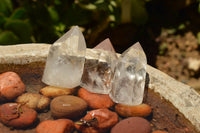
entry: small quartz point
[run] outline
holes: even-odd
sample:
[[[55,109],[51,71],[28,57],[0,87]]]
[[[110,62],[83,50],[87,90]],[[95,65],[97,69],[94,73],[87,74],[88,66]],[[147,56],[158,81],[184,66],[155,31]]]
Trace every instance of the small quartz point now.
[[[93,49],[94,55],[92,55],[96,57],[96,60],[87,58],[86,62],[85,63],[83,75],[81,80],[81,84],[80,86],[86,89],[91,92],[96,93],[107,94],[110,92],[111,88],[111,82],[113,74],[115,63],[117,59],[117,56],[113,47],[109,39],[106,39],[99,44]]]
[[[83,71],[84,66],[86,49],[86,45],[84,37],[78,26],[74,26],[73,28],[66,33],[53,44],[50,48],[46,63],[46,64],[42,80],[45,83],[52,86],[67,88],[73,88],[81,84],[80,83],[80,82]]]
[[[145,83],[146,73],[146,67],[147,63],[146,56],[139,42],[138,42],[129,48],[124,52],[123,52],[119,58],[115,68],[112,84],[112,89],[110,93],[109,94],[111,98],[114,102],[129,105],[138,105],[142,103],[143,99]]]

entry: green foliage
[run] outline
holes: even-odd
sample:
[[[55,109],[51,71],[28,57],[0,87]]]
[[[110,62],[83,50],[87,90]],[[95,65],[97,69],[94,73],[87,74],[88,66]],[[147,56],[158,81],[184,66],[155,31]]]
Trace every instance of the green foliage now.
[[[200,45],[200,32],[198,32],[197,35],[198,44]]]
[[[13,9],[13,6],[11,0],[0,0],[0,12],[4,14],[2,15],[8,16],[12,13]]]
[[[200,14],[200,0],[196,0],[198,1],[198,11]]]
[[[162,43],[159,47],[159,55],[164,55],[166,53],[167,49],[167,43]]]
[[[3,31],[5,32],[1,32],[0,35],[0,44],[8,45],[9,44],[15,44],[19,42],[19,39],[13,32],[9,31]]]
[[[131,9],[132,20],[135,24],[139,25],[143,25],[147,23],[148,18],[148,14],[145,7],[145,1],[141,0],[132,0],[132,7],[131,5],[132,11]]]
[[[123,22],[122,19],[124,14],[129,17],[128,22],[140,26],[144,27],[148,25],[149,19],[152,14],[148,14],[146,5],[150,2],[150,5],[158,2],[154,0],[71,0],[15,0],[0,0],[0,45],[6,44],[20,43],[37,42],[48,43],[52,43],[65,33],[71,26],[75,25],[79,25],[83,29],[84,33],[90,33],[94,35],[94,37],[99,35],[97,34],[102,31],[103,28],[114,27]],[[187,25],[183,23],[176,27],[169,30],[169,34],[173,34],[177,32],[185,29]],[[198,8],[200,14],[200,0],[197,0]],[[128,13],[122,14],[123,9],[127,10]],[[127,3],[125,2],[127,1],[128,5],[122,4],[123,2]],[[99,32],[94,34],[94,31]],[[131,8],[126,8],[128,6]]]
[[[47,7],[48,12],[52,21],[55,23],[59,21],[59,15],[54,6],[51,6]]]
[[[27,16],[26,17],[26,12],[24,8],[23,7],[15,9],[13,13],[11,14],[10,19],[22,19],[22,20],[26,18]]]
[[[3,25],[6,21],[6,17],[1,13],[0,14],[0,27],[4,26]]]
[[[58,38],[66,32],[70,27],[74,25],[78,25],[84,27],[85,31],[96,29],[93,28],[101,24],[109,18],[110,20],[110,24],[114,25],[120,22],[119,15],[120,17],[120,0],[91,0],[87,1],[81,0],[68,1],[64,0],[35,0],[15,1],[13,4],[11,0],[0,0],[0,29],[2,35],[0,39],[0,44],[26,43],[29,42],[39,42],[52,43]]]
[[[27,18],[25,9],[22,7],[18,7],[20,8],[13,9],[13,5],[11,0],[1,0],[0,3],[0,40],[0,44],[2,45],[6,45],[20,43],[24,43],[31,42],[31,31],[32,29],[30,24],[29,23]]]
[[[9,0],[0,0],[0,35],[1,33],[0,41],[0,45],[7,44],[20,43],[37,42],[52,43],[67,31],[70,27],[74,25],[78,25],[82,27],[85,33],[93,33],[96,29],[98,33],[102,30],[97,30],[97,27],[102,27],[107,28],[108,26],[112,27],[116,26],[121,23],[121,2],[124,0],[70,0],[72,1],[64,0],[17,0],[13,1]],[[132,22],[138,25],[144,25],[148,20],[148,14],[145,5],[149,0],[131,0],[131,10],[130,10]]]
[[[28,1],[24,1],[20,4],[25,8],[27,16],[27,18],[31,26],[32,34],[32,41],[41,42],[51,43],[57,39],[57,37],[54,31],[54,23],[52,19],[48,10],[48,2],[42,1],[32,1],[26,0]]]
[[[109,17],[111,23],[117,20],[119,21],[119,17],[115,17],[119,11],[117,11],[119,7],[118,3],[114,0],[107,0],[109,1],[103,0],[88,1],[78,0],[71,1],[61,0],[54,0],[46,1],[48,0],[32,1],[27,0],[25,1],[20,1],[19,5],[25,9],[21,10],[14,11],[16,15],[11,15],[11,18],[19,19],[19,17],[24,20],[26,19],[28,23],[25,24],[27,28],[29,33],[32,32],[30,37],[32,42],[39,42],[52,43],[58,38],[66,32],[70,27],[74,25],[78,25],[84,27],[85,31],[89,30],[93,30],[92,28],[98,25],[104,21]],[[16,32],[14,27],[8,29]],[[26,36],[23,40],[26,38],[25,42],[28,40]],[[18,36],[22,37],[21,35],[17,34]]]
[[[148,16],[155,12],[147,12],[147,4],[151,5],[152,4],[159,3],[159,1],[151,0],[69,0],[12,0],[0,0],[0,45],[8,44],[21,43],[37,42],[48,43],[52,43],[65,33],[71,26],[75,25],[79,25],[83,30],[85,34],[91,33],[95,39],[100,32],[104,30],[109,27],[114,27],[123,22],[122,19],[126,14],[128,18],[126,22],[133,23],[136,25],[146,28],[148,25],[149,19],[157,16]],[[182,23],[177,27],[173,28],[173,27],[169,30],[169,34],[173,34],[186,28],[188,24]],[[197,0],[198,7],[198,11],[200,14],[200,0]],[[122,14],[123,8],[129,13]],[[121,4],[124,2],[129,4]],[[129,6],[131,8],[126,8]],[[196,37],[200,38],[199,36]]]
[[[30,41],[31,32],[31,28],[30,24],[26,21],[24,21],[16,19],[17,20],[13,19],[11,19],[5,23],[4,28],[8,30],[13,32],[18,38],[19,36],[19,39],[23,40],[24,44],[26,42],[30,42],[31,40]]]

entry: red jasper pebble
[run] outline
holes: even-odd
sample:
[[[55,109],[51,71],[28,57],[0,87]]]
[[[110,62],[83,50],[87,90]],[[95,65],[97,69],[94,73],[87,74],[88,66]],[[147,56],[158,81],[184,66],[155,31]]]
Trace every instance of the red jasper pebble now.
[[[80,88],[78,92],[78,96],[85,100],[90,108],[93,109],[108,108],[112,107],[115,104],[111,99],[108,94],[99,94],[90,92],[83,88]]]
[[[9,101],[14,99],[20,95],[25,91],[25,86],[18,74],[17,74],[14,72],[6,72],[2,74],[0,74],[0,101],[7,101],[7,100]]]
[[[117,124],[111,129],[111,133],[151,133],[151,128],[150,124],[146,119],[139,117],[130,117],[121,121]]]
[[[34,110],[20,104],[14,103],[7,103],[0,106],[0,121],[4,124],[11,127],[20,128],[28,127],[30,125],[36,120],[37,116],[37,112]]]
[[[120,115],[124,117],[145,117],[150,115],[152,111],[151,107],[150,106],[146,104],[134,105],[130,105],[116,104],[115,107],[115,111]]]
[[[57,120],[47,120],[40,123],[36,128],[36,132],[39,133],[70,133],[72,132],[74,128],[74,124],[73,121],[72,121],[68,119],[59,119]]]
[[[81,119],[78,123],[76,121],[75,128],[83,133],[105,133],[109,131],[118,121],[118,117],[117,113],[111,111],[107,109],[96,109],[98,110],[93,110],[88,113],[85,117]],[[81,122],[82,120],[83,124],[77,124]]]

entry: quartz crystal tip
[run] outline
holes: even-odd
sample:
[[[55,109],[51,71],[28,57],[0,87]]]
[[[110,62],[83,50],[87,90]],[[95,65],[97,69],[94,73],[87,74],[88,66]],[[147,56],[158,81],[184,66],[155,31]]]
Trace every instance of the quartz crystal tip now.
[[[110,51],[116,53],[114,48],[109,38],[106,39],[100,43],[96,46],[95,45],[94,49],[102,49],[108,51]]]
[[[66,33],[53,44],[50,48],[45,67],[42,80],[45,83],[49,85],[54,86],[66,88],[73,88],[79,85],[80,85],[81,76],[82,76],[85,59],[86,47],[86,45],[84,37],[78,26],[75,26]]]
[[[60,46],[65,49],[66,51],[67,49],[68,54],[74,55],[81,56],[82,53],[82,56],[85,56],[86,46],[85,40],[83,35],[78,26],[73,26],[71,30],[70,30],[56,41],[55,43],[54,41],[54,45],[61,45],[63,46]],[[64,45],[61,44],[66,44]]]

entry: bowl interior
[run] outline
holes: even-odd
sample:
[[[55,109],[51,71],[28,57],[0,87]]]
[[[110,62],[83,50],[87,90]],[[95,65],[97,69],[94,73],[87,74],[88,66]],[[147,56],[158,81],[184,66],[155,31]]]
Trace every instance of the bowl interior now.
[[[161,98],[158,93],[153,92],[153,90],[146,88],[145,93],[144,102],[150,105],[153,109],[153,111],[151,115],[146,118],[150,121],[152,128],[152,130],[164,130],[170,132],[174,132],[179,133],[187,132],[189,133],[196,132],[194,127],[177,109],[169,102],[164,99]],[[19,75],[26,86],[26,90],[27,92],[38,93],[40,89],[46,86],[41,80],[45,64],[44,62],[32,62],[34,63],[24,64],[0,64],[0,73],[6,72],[9,71],[13,71],[19,74]],[[0,124],[0,132],[5,133],[36,133],[35,129],[39,122],[42,121],[52,119],[50,111],[46,112],[38,113],[38,118],[36,122],[30,127],[26,129],[13,129],[9,127],[5,126],[1,123]],[[124,118],[119,118],[122,119]],[[78,131],[73,131],[76,132]]]

